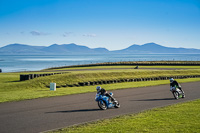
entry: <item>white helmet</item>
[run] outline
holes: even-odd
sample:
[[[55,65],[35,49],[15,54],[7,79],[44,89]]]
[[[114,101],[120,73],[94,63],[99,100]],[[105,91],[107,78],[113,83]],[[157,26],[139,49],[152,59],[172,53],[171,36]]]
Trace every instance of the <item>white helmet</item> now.
[[[99,86],[96,87],[97,92],[99,92],[101,89],[101,87]]]
[[[175,80],[173,78],[170,78],[170,83],[171,83]]]

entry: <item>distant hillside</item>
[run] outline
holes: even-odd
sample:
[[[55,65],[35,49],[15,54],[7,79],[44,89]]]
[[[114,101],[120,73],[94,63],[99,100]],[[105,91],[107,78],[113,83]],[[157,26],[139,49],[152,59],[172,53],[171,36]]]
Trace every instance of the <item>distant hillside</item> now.
[[[166,47],[153,43],[146,43],[148,44],[141,45],[137,45],[135,44],[130,46],[130,47],[120,50],[112,51],[115,53],[174,53],[172,54],[181,53],[200,53],[200,49],[196,49],[180,48],[176,48]]]
[[[42,46],[33,46],[21,44],[10,44],[6,46],[0,48],[0,55],[1,53],[14,54],[18,54],[22,53],[26,54],[33,53],[42,53],[42,49],[46,47]]]
[[[54,44],[47,47],[45,46],[33,46],[21,44],[12,44],[5,46],[1,48],[0,49],[0,54],[93,54],[104,53],[108,53],[109,51],[105,48],[96,48],[92,49],[85,46],[78,45],[74,44],[61,44],[63,45]]]
[[[104,48],[90,48],[86,46],[77,45],[72,43],[73,44],[64,44],[60,45],[56,44],[53,44],[49,46],[33,46],[22,44],[10,44],[6,46],[0,48],[0,54],[114,54],[136,54],[159,53],[171,53],[175,54],[182,53],[200,53],[200,49],[178,48],[165,47],[154,43],[149,43],[142,45],[135,45],[137,44],[132,45],[129,47],[121,50],[109,51],[108,49]]]

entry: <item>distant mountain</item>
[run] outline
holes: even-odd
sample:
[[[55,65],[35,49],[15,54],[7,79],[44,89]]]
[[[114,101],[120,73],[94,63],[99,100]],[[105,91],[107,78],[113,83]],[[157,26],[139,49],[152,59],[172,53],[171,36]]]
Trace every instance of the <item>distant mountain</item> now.
[[[83,51],[84,52],[89,52],[90,49],[88,47],[84,46],[79,46],[75,44],[64,44],[62,45],[54,44],[50,46],[43,49],[43,51],[57,53],[68,53],[77,52],[75,53]]]
[[[200,53],[200,49],[179,48],[174,48],[162,46],[158,44],[154,43],[148,43],[143,45],[139,45],[135,44],[130,46],[130,47],[120,50],[110,51],[108,49],[104,48],[91,48],[84,46],[78,45],[71,43],[73,44],[64,44],[60,45],[56,44],[53,44],[49,46],[33,46],[22,44],[10,44],[6,46],[0,48],[0,54],[108,54],[112,53],[119,54],[135,54],[159,53],[174,53],[172,54],[179,53]]]
[[[108,53],[110,51],[108,49],[104,48],[93,48],[95,49],[91,49],[94,50],[95,52],[102,53]]]
[[[88,47],[74,44],[73,43],[71,44],[61,44],[63,45],[54,44],[48,47],[43,48],[42,50],[46,52],[57,53],[69,54],[78,53],[88,53],[86,54],[95,53],[102,52],[106,53],[104,52],[110,52],[107,49],[103,48],[98,48],[92,49]]]
[[[146,43],[148,44],[140,45],[135,44],[130,46],[130,47],[120,50],[112,51],[115,53],[174,53],[172,54],[179,53],[200,53],[200,49],[196,49],[182,48],[174,48],[162,46],[155,43]]]
[[[105,48],[96,48],[92,49],[88,47],[74,44],[73,43],[71,44],[61,44],[63,45],[54,44],[47,47],[45,46],[33,46],[21,44],[10,44],[1,48],[0,49],[0,54],[95,54],[102,53],[107,53],[110,51]]]
[[[17,54],[24,53],[24,54],[31,53],[42,53],[42,49],[46,47],[42,46],[33,46],[22,44],[10,44],[6,46],[0,48],[0,54],[2,53],[13,54],[13,53]]]

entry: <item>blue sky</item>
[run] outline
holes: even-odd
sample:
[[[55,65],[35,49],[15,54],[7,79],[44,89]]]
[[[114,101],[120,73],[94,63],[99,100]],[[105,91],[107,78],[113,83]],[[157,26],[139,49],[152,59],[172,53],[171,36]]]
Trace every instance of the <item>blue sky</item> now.
[[[87,46],[91,48],[104,47],[110,50],[116,50],[125,48],[133,44],[137,44],[141,45],[146,43],[153,42],[164,46],[171,47],[200,48],[200,0],[0,0],[0,47],[14,43],[27,44],[37,46],[48,46],[52,44],[65,44],[74,43]]]

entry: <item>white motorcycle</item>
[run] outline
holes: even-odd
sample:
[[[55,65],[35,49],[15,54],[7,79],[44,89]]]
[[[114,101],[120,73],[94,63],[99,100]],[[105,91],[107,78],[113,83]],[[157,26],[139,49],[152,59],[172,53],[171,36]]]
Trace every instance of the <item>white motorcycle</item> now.
[[[182,91],[177,87],[173,87],[171,90],[172,93],[175,99],[184,98],[185,98],[185,94],[183,90]]]

